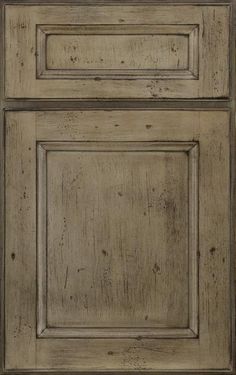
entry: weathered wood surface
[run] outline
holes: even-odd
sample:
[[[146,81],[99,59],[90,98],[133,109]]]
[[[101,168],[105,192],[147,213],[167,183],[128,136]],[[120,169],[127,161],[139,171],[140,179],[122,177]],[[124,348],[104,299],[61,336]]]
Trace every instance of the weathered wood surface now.
[[[6,6],[5,46],[7,63],[6,68],[5,95],[10,98],[40,98],[87,99],[91,98],[124,99],[144,98],[148,99],[215,98],[224,98],[229,96],[229,28],[230,12],[229,6],[214,6],[184,5],[171,7],[167,5],[142,4],[134,6],[123,5],[73,6],[18,6],[12,5]]]
[[[6,369],[109,371],[152,370],[158,371],[223,370],[231,368],[230,254],[229,219],[230,200],[229,125],[229,113],[225,111],[83,111],[7,112],[6,117],[6,360]],[[48,241],[47,264],[42,262],[44,231],[40,231],[40,217],[45,214],[42,204],[45,194],[38,194],[38,215],[36,211],[36,189],[45,189],[43,167],[46,161],[36,149],[36,140],[47,155],[47,205],[50,215],[46,224]],[[44,290],[41,280],[47,267],[48,296],[46,328],[41,337],[36,337],[36,301]],[[199,186],[199,215],[193,201],[188,201],[187,194],[198,195],[195,186]],[[188,272],[188,291],[186,287],[186,251],[194,257]],[[100,339],[104,334],[106,318],[113,332],[112,337]],[[146,330],[148,322],[159,337],[148,337]],[[174,325],[179,326],[179,331],[174,331],[168,340],[163,337]],[[186,225],[191,234],[191,243],[186,244]],[[198,299],[189,299],[199,285]],[[147,282],[149,289],[142,295],[141,289]],[[195,313],[197,317],[191,322],[185,319]],[[184,327],[189,327],[192,337],[188,337]],[[193,333],[198,327],[200,336],[193,337]],[[34,178],[37,164],[38,184]],[[138,302],[143,298],[147,299],[145,305]],[[188,312],[184,302],[188,296]],[[133,310],[131,302],[140,307]],[[88,288],[96,284],[96,291]],[[41,298],[37,306],[44,306]],[[37,322],[41,322],[39,308]],[[36,256],[39,270],[36,274]],[[135,330],[130,327],[134,320]],[[36,233],[39,241],[36,248]],[[84,324],[84,339],[81,330]],[[99,329],[92,328],[100,323]],[[127,284],[130,289],[124,293]]]
[[[130,372],[168,374],[177,371],[184,375],[191,373],[231,373],[234,353],[232,342],[234,308],[232,300],[232,194],[232,175],[233,132],[232,127],[234,107],[229,99],[234,97],[234,61],[230,63],[229,47],[234,51],[232,26],[230,31],[230,1],[188,0],[188,4],[178,4],[183,0],[149,0],[142,3],[138,1],[88,0],[50,1],[51,5],[44,0],[1,1],[6,5],[0,43],[6,70],[0,65],[2,108],[25,110],[5,113],[5,155],[5,244],[3,225],[1,229],[1,243],[5,248],[5,325],[1,327],[2,366],[4,371],[18,373],[66,373],[85,372],[90,375],[97,371],[109,374]],[[77,99],[93,99],[86,102]]]

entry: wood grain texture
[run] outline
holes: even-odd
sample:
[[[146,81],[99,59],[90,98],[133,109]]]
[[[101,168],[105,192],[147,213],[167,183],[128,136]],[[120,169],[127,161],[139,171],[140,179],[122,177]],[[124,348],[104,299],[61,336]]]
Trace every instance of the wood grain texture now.
[[[193,79],[198,77],[198,39],[198,25],[89,25],[78,26],[66,25],[37,26],[37,72],[38,78],[53,79],[69,78],[94,79],[102,78],[111,79],[141,79],[146,78]]]
[[[39,213],[40,233],[38,245],[39,257],[40,292],[41,298],[39,302],[41,317],[47,332],[43,331],[43,336],[57,335],[75,337],[140,337],[194,337],[197,333],[197,246],[198,230],[197,203],[197,164],[196,143],[104,142],[60,143],[52,142],[38,144],[40,163],[38,180],[39,186]],[[69,328],[56,331],[50,328]],[[40,321],[39,332],[43,329]],[[43,291],[40,284],[44,285]]]
[[[20,272],[15,275],[14,272],[18,266],[13,270],[10,263],[6,258],[6,265],[7,263],[11,270],[7,275],[5,282],[11,279],[11,273],[13,273],[13,282],[10,287],[8,292],[6,283],[6,292],[14,298],[5,297],[8,304],[5,315],[8,317],[9,322],[13,316],[14,322],[12,329],[19,338],[9,338],[9,330],[6,331],[6,344],[4,335],[3,310],[1,316],[1,346],[2,356],[1,361],[3,369],[4,367],[16,369],[9,372],[23,375],[25,370],[29,373],[35,373],[48,374],[60,372],[61,375],[71,375],[78,371],[85,372],[90,375],[100,371],[110,375],[116,373],[129,373],[134,375],[140,372],[147,375],[148,373],[153,372],[164,375],[168,373],[173,375],[179,372],[183,375],[187,375],[191,374],[193,369],[195,374],[210,373],[216,375],[220,373],[235,372],[227,369],[233,366],[234,356],[234,349],[230,346],[234,339],[234,333],[229,337],[230,333],[225,334],[227,331],[234,332],[234,325],[229,328],[232,316],[235,316],[233,300],[229,304],[228,289],[224,289],[226,296],[221,287],[213,286],[216,298],[207,291],[201,291],[200,296],[202,303],[199,310],[201,317],[205,316],[203,326],[199,333],[203,336],[201,344],[198,339],[191,340],[187,339],[176,339],[142,340],[144,339],[123,341],[122,349],[119,340],[109,340],[105,339],[99,340],[93,343],[89,339],[84,340],[68,339],[64,340],[61,338],[65,333],[63,329],[50,332],[51,338],[48,338],[48,332],[45,331],[46,336],[42,339],[36,339],[36,320],[32,317],[36,312],[36,307],[33,307],[37,298],[35,294],[34,281],[31,271],[29,277],[23,274],[22,275],[24,282],[23,290],[26,286],[26,296],[19,285]],[[231,51],[230,85],[231,89],[229,100],[219,99],[215,101],[210,89],[210,95],[206,101],[186,100],[177,100],[185,97],[183,94],[186,82],[182,86],[178,85],[178,95],[175,101],[165,101],[166,93],[160,95],[157,89],[155,93],[159,95],[146,95],[146,90],[143,90],[148,101],[143,99],[134,101],[131,94],[129,101],[113,101],[114,96],[109,97],[109,92],[105,101],[100,101],[92,100],[88,102],[76,101],[82,90],[76,89],[76,93],[71,100],[69,83],[66,90],[69,96],[63,97],[63,90],[60,88],[61,102],[55,100],[56,97],[55,90],[52,98],[50,92],[53,88],[47,89],[47,96],[44,101],[39,101],[30,100],[38,95],[34,87],[30,87],[30,77],[35,77],[37,55],[34,61],[34,69],[28,77],[26,73],[20,77],[20,86],[22,81],[29,89],[33,95],[28,98],[24,99],[19,87],[18,92],[19,96],[14,100],[5,99],[3,83],[4,67],[3,61],[5,52],[3,47],[4,29],[4,21],[2,17],[2,24],[0,38],[0,46],[1,50],[0,59],[2,63],[0,67],[1,82],[0,86],[1,98],[1,109],[16,110],[42,111],[37,113],[35,118],[31,118],[24,113],[20,114],[18,119],[18,112],[14,114],[19,131],[9,131],[15,139],[14,143],[9,140],[4,145],[3,138],[4,129],[3,114],[0,119],[2,141],[1,157],[2,174],[1,179],[3,182],[3,152],[5,146],[7,146],[5,156],[10,156],[10,163],[6,163],[6,168],[16,168],[16,176],[10,171],[8,180],[13,182],[12,186],[16,183],[23,188],[24,182],[19,178],[20,162],[16,157],[11,158],[11,146],[19,143],[19,148],[24,148],[23,144],[27,145],[26,137],[21,135],[27,131],[30,139],[30,133],[35,137],[34,131],[30,126],[37,124],[37,140],[42,143],[59,142],[65,142],[65,140],[71,143],[88,140],[96,142],[110,141],[111,135],[111,131],[116,121],[121,129],[113,134],[114,140],[119,142],[135,140],[141,142],[144,140],[151,141],[158,141],[169,142],[172,137],[165,136],[164,124],[170,128],[173,135],[173,139],[177,142],[181,138],[188,142],[189,140],[198,142],[199,138],[199,132],[204,129],[203,135],[208,133],[204,149],[204,153],[202,156],[202,143],[199,142],[200,159],[199,172],[202,168],[202,161],[207,152],[207,141],[209,146],[209,153],[212,148],[216,159],[219,157],[222,159],[221,151],[223,150],[223,158],[228,156],[226,147],[221,148],[220,141],[221,135],[224,144],[224,130],[219,130],[219,138],[216,139],[216,145],[210,141],[211,136],[215,141],[215,135],[210,135],[214,127],[213,123],[216,122],[216,132],[218,132],[219,127],[227,123],[226,115],[215,121],[219,113],[220,108],[228,108],[231,113],[231,128],[230,133],[231,155],[231,190],[235,179],[234,165],[235,166],[235,102],[235,61],[234,52],[235,31],[232,25],[232,19],[230,25]],[[210,169],[214,171],[218,168],[216,174],[220,174],[218,179],[211,175],[206,178],[202,178],[207,171],[208,167],[204,168],[204,173],[199,175],[199,181],[205,181],[202,189],[207,188],[203,197],[206,208],[200,208],[199,214],[202,212],[201,220],[205,215],[208,215],[206,230],[203,223],[200,230],[205,232],[204,239],[201,243],[202,248],[213,242],[218,242],[221,231],[221,225],[217,223],[217,215],[221,212],[220,205],[227,205],[224,193],[221,200],[216,198],[217,192],[213,189],[214,183],[221,183],[217,188],[219,195],[224,191],[223,184],[224,177],[228,174],[228,169],[223,169],[228,162],[226,160],[222,161],[210,163],[210,156],[207,155],[208,164]],[[200,254],[200,276],[204,278],[204,272],[208,273],[212,272],[212,279],[216,269],[216,274],[221,276],[221,271],[220,267],[214,268],[222,254],[223,271],[223,277],[220,283],[224,284],[229,282],[230,277],[225,277],[226,268],[231,266],[231,282],[233,278],[233,265],[235,244],[233,240],[235,207],[233,207],[235,193],[231,192],[227,198],[228,205],[227,212],[231,211],[231,254],[224,248],[222,253],[218,248],[211,248],[212,257],[207,258],[207,254],[204,249]],[[39,6],[43,4],[47,7],[51,4],[62,7],[92,6],[96,5],[100,6],[121,5],[120,0],[67,0],[69,1],[61,0],[2,0],[0,5],[9,4],[21,5],[25,10],[23,4],[33,4]],[[216,45],[218,36],[209,32],[207,38],[208,51],[206,51],[205,57],[209,53],[214,66],[215,59],[218,60],[218,53],[214,53],[215,47],[211,50],[210,45]],[[160,4],[165,7],[168,3],[168,8],[174,8],[177,4],[182,7],[183,0],[149,0],[144,2],[147,6]],[[228,4],[235,6],[234,2],[229,0],[207,0],[198,0],[197,5],[201,5],[201,8],[206,7],[211,3],[214,8],[225,4],[228,10]],[[222,217],[225,213],[223,208],[220,218],[223,224],[222,241],[226,247],[228,243],[227,240],[223,242],[224,232],[226,236],[226,227],[230,221],[229,217],[224,221]],[[143,108],[144,111],[154,109],[149,112],[150,118],[142,113],[141,118],[132,114],[128,114],[130,108],[134,112]],[[20,302],[21,296],[24,303],[27,299],[27,308],[19,308],[20,315],[23,319],[19,318],[19,322],[16,322],[17,308]],[[140,6],[139,0],[129,0],[122,4],[123,8],[131,6]],[[201,288],[212,288],[211,278],[209,276],[206,280],[201,282]],[[18,201],[18,192],[17,197],[12,199],[13,201],[8,217],[11,223],[12,211],[19,207],[13,204]],[[33,332],[24,330],[25,335],[21,343],[21,333],[23,336],[24,324],[29,323],[32,327]],[[11,201],[11,195],[15,194],[11,186],[10,194],[6,194],[7,200],[6,209],[8,209]],[[211,213],[208,208],[213,206],[216,204],[214,215],[213,225],[211,229]],[[28,254],[22,257],[23,269],[26,259],[28,264],[28,260],[33,260],[35,254],[31,254],[29,259]],[[4,225],[1,225],[1,233],[0,238],[1,246],[4,247]],[[225,354],[224,350],[232,353],[231,357],[228,362],[222,360]],[[151,125],[154,130],[151,137],[149,133],[151,128],[146,130],[142,122],[142,118],[146,125]],[[78,71],[71,72],[71,69],[68,73],[72,82],[78,74]],[[201,115],[191,115],[193,108],[201,113],[205,112],[204,116],[200,119]],[[9,81],[15,79],[15,64],[12,70],[13,74],[8,76]],[[95,108],[104,110],[109,117],[106,121],[104,116]],[[218,330],[222,320],[223,342],[221,342],[221,337]],[[23,220],[22,225],[24,227],[24,215],[20,216],[15,213],[16,220]],[[194,130],[188,133],[190,138],[185,136],[185,132],[191,125]],[[156,130],[157,122],[163,122],[163,129]],[[1,193],[1,211],[4,211],[4,197]],[[211,341],[209,338],[208,333],[211,329],[215,331]],[[196,0],[187,0],[187,7],[191,3],[196,7]],[[208,207],[208,198],[213,190],[216,194],[210,200]],[[209,73],[211,74],[212,70],[202,72],[207,79]],[[132,121],[137,122],[137,127],[131,126],[128,122]],[[8,236],[13,232],[15,237],[19,237],[14,233],[14,230],[6,231]],[[128,109],[123,117],[121,112],[122,108]],[[25,64],[24,53],[21,56],[22,60],[18,64],[22,63]],[[226,264],[223,262],[225,250],[227,253]],[[93,113],[83,115],[86,108]],[[166,108],[166,111],[155,111],[156,108]],[[18,50],[14,52],[18,53],[19,45],[17,41],[14,47]],[[220,311],[214,316],[214,311],[218,309],[218,305],[220,305]],[[138,90],[139,95],[137,99],[143,96],[141,89]],[[33,187],[32,181],[27,181],[27,186]],[[186,109],[184,117],[179,109]],[[32,289],[32,297],[27,295],[30,289]],[[223,53],[222,45],[216,48]],[[3,287],[2,288],[1,300],[3,300],[4,296]],[[217,357],[215,363],[212,357],[212,353]],[[114,116],[111,116],[110,110],[115,110]],[[208,132],[206,128],[206,124],[211,124]],[[6,257],[11,253],[8,246]],[[216,114],[212,117],[212,109],[214,108]],[[104,130],[104,139],[99,133]],[[90,90],[89,95],[93,94],[96,90]],[[209,112],[200,110],[204,108],[208,108]],[[214,238],[214,231],[218,232],[215,240]],[[43,112],[54,109],[53,113]],[[223,294],[223,307],[220,301]],[[206,347],[202,346],[200,351],[200,347],[205,341]],[[8,244],[16,241],[9,239]],[[229,61],[225,61],[225,70]],[[57,113],[59,108],[65,111]],[[17,155],[21,154],[17,146]],[[127,94],[131,91],[126,86]],[[217,370],[220,366],[225,367],[221,370]],[[16,292],[18,296],[15,304],[15,298]],[[36,44],[34,39],[31,48]],[[88,123],[92,121],[94,122],[94,126]],[[226,80],[223,86],[227,88]],[[226,319],[228,319],[228,324],[224,324]],[[215,284],[219,283],[218,276]],[[13,228],[19,227],[15,223]],[[74,329],[72,327],[72,337],[74,333]],[[101,92],[101,83],[98,91]],[[104,88],[104,92],[107,93],[107,88]],[[27,221],[28,228],[31,222]],[[0,278],[4,276],[3,270]],[[231,285],[231,298],[233,292]],[[193,305],[192,310],[197,311]],[[168,368],[166,371],[166,363],[168,363]],[[60,73],[68,74],[61,70]],[[213,13],[208,17],[214,17]],[[5,45],[9,42],[5,39]],[[10,113],[6,116],[10,119]],[[98,126],[95,120],[98,118]],[[31,225],[34,226],[34,218]],[[206,318],[209,311],[209,319]],[[198,126],[201,121],[202,127]],[[125,121],[125,116],[127,118],[127,124]],[[181,134],[177,133],[179,128]],[[13,35],[17,36],[18,31]],[[206,21],[206,17],[201,20]],[[61,25],[64,29],[66,25]],[[160,81],[156,85],[160,86]],[[193,95],[189,99],[197,96]],[[172,125],[176,121],[176,126]],[[33,282],[30,284],[29,278]],[[217,87],[217,75],[216,78],[216,85]],[[179,333],[175,332],[176,337]],[[199,92],[199,98],[202,88]],[[174,111],[173,115],[169,113]],[[219,290],[223,292],[218,294]],[[219,347],[216,346],[219,341]],[[22,28],[18,25],[19,30]],[[175,115],[177,110],[178,116]],[[204,258],[201,257],[203,252]],[[193,11],[189,18],[193,15]],[[5,368],[2,372],[6,372]],[[226,337],[228,334],[229,340]],[[227,32],[227,25],[225,29]],[[80,109],[80,111],[73,111]],[[109,120],[111,124],[109,127]],[[78,123],[80,131],[78,130]],[[100,346],[97,345],[98,341]]]
[[[36,167],[34,155],[36,151],[35,146],[35,116],[33,112],[25,112],[21,118],[21,122],[19,125],[19,120],[9,114],[6,126],[6,162],[5,166],[6,170],[6,199],[5,214],[6,212],[5,273],[6,292],[5,301],[5,367],[18,368],[21,361],[23,361],[25,367],[31,368],[35,367],[35,358],[36,348],[34,328],[36,323],[35,317],[36,289],[36,219],[35,215],[36,205],[36,188],[35,184],[36,174]]]
[[[6,58],[8,62],[6,69],[5,94],[9,98],[35,98],[94,99],[98,98],[111,99],[139,99],[221,98],[226,98],[229,94],[229,18],[230,14],[228,6],[202,6],[186,5],[174,7],[150,4],[130,6],[115,5],[85,6],[6,6],[6,28],[5,32],[6,46]],[[191,22],[194,31],[189,34],[187,45],[182,33],[166,37],[152,33],[151,38],[144,35],[133,36],[125,34],[126,28],[162,27],[166,31],[167,25],[184,28]],[[44,25],[48,28],[60,26],[62,34],[48,36],[48,44],[40,37],[37,46],[35,33],[36,25]],[[89,34],[84,42],[81,35],[64,35],[62,24],[65,29],[80,27],[94,28],[94,35]],[[96,36],[100,29],[108,27],[113,27],[113,35],[117,28],[122,35],[114,35],[112,39],[103,35]],[[85,55],[85,46],[90,43],[101,47],[93,50],[93,55]],[[119,71],[109,79],[106,69],[115,68]],[[174,75],[172,80],[167,70],[158,71],[158,63],[160,68],[172,69]],[[116,62],[117,56],[113,51],[118,42],[120,62]],[[148,79],[143,72],[146,68],[152,70],[152,76]],[[121,64],[128,67],[123,72],[127,76],[122,78]],[[89,66],[97,69],[88,77]],[[157,77],[153,80],[153,68],[157,69]],[[37,68],[36,60],[39,64],[38,79],[36,79]],[[186,70],[186,75],[180,70],[178,65]],[[189,57],[187,67],[186,54],[187,48]],[[105,67],[104,77],[101,71],[101,66]],[[71,67],[82,67],[78,72]],[[127,69],[134,69],[130,76]],[[45,70],[46,62],[51,69]],[[164,52],[159,54],[157,47]],[[80,48],[84,57],[79,54]],[[159,58],[159,62],[152,61]],[[45,71],[42,78],[39,76]],[[132,48],[127,47],[132,43]],[[100,55],[104,50],[104,56]],[[82,60],[87,56],[86,61]]]
[[[97,111],[67,111],[7,112],[6,117],[6,215],[6,278],[7,284],[6,310],[7,314],[6,337],[6,369],[23,370],[86,371],[177,371],[215,371],[226,372],[231,369],[231,343],[230,258],[230,235],[229,231],[230,215],[230,154],[229,111],[191,111],[131,110]],[[57,197],[68,201],[68,192],[70,187],[72,196],[78,190],[79,182],[69,183],[69,179],[77,172],[78,144],[89,142],[108,142],[112,145],[114,141],[121,143],[132,142],[152,143],[161,142],[162,146],[167,142],[180,143],[197,143],[199,148],[199,238],[198,256],[199,272],[199,336],[195,338],[157,338],[121,339],[109,338],[100,340],[89,338],[73,339],[58,337],[36,338],[36,219],[36,142],[55,144],[59,149],[68,142],[76,149],[70,153],[60,150],[50,151],[54,156],[49,157],[49,180],[50,210],[63,211],[63,206],[53,204],[53,200]],[[84,152],[81,164],[90,168],[83,168],[83,177],[80,181],[90,186],[87,190],[83,187],[84,199],[79,201],[84,205],[87,198],[92,204],[94,197],[93,188],[101,194],[118,178],[126,187],[126,192],[133,192],[129,182],[129,169],[134,167],[134,159],[128,159],[121,171],[120,150],[119,159],[117,150],[110,159],[103,157],[103,150],[97,160],[93,160],[93,152]],[[171,175],[177,177],[177,191],[173,189],[174,184],[167,173],[166,177],[174,198],[180,204],[180,179],[192,171],[186,169],[183,152],[179,152],[182,169],[172,155],[166,166],[172,170],[174,164],[179,172]],[[155,185],[160,185],[163,171],[160,175],[152,170],[157,152],[145,151],[143,160],[138,154],[140,172],[135,173],[137,178],[142,175],[143,165],[150,168],[150,179],[154,179]],[[122,208],[126,210],[132,200],[127,198],[127,204],[119,206],[117,202],[124,197],[115,194],[117,187],[115,183],[111,190],[115,199],[104,202],[106,209],[110,211],[111,202],[114,202],[114,212]],[[80,217],[73,214],[74,207],[71,207],[70,229],[76,238],[78,230],[73,225]],[[51,233],[61,232],[63,221],[60,215],[52,214],[55,220],[59,220],[56,226],[51,227]],[[62,170],[67,188],[62,195],[60,188]],[[110,170],[112,178],[105,184],[100,175],[99,171],[107,176]],[[74,288],[74,281],[80,272],[71,279],[68,278],[66,288]],[[96,176],[97,190],[91,184],[90,169]],[[162,158],[158,163],[160,171],[167,155],[161,150]],[[56,184],[54,192],[51,188],[50,175],[54,177]],[[55,268],[65,266],[67,260],[62,253],[61,264]],[[140,181],[141,204],[143,200],[144,185]],[[52,249],[58,240],[56,235],[55,242],[51,234],[50,244]],[[114,162],[117,166],[118,176],[112,171]],[[56,303],[50,307],[58,313],[61,308],[57,310]],[[65,272],[57,282],[65,281]],[[186,196],[186,190],[183,186],[182,195]],[[153,214],[154,221],[161,220]],[[75,252],[75,245],[68,247]],[[55,283],[55,278],[51,272],[52,282]],[[132,210],[128,210],[127,215],[132,215]],[[126,224],[132,229],[130,220]],[[198,153],[191,157],[196,160]],[[97,250],[101,246],[95,242]],[[100,222],[95,215],[98,227]],[[51,319],[59,317],[52,314]],[[11,307],[14,299],[14,311]],[[184,219],[178,218],[177,223]],[[112,315],[113,323],[116,317]],[[197,214],[191,211],[191,215]]]

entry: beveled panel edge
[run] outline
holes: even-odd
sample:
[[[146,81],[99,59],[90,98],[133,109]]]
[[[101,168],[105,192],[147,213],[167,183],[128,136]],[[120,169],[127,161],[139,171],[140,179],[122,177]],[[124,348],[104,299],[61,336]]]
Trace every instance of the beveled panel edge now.
[[[61,327],[59,328],[46,328],[36,337],[41,338],[52,338],[57,339],[64,338],[83,338],[92,339],[99,338],[103,339],[110,338],[121,339],[119,338],[135,339],[139,340],[149,338],[147,339],[166,338],[189,338],[193,339],[198,337],[196,333],[189,328],[127,328],[108,328],[110,327],[102,328],[73,328]]]
[[[46,284],[47,280],[46,261],[46,257],[42,255],[47,251],[47,234],[45,231],[47,228],[47,198],[46,194],[47,176],[47,154],[45,149],[39,144],[37,144],[36,151],[36,164],[37,168],[36,175],[37,184],[36,191],[36,219],[37,217],[36,226],[37,224],[36,231],[37,244],[36,247],[37,265],[36,269],[37,275],[37,302],[37,335],[40,335],[42,331],[46,328],[46,315],[47,307]]]
[[[198,223],[199,219],[199,212],[198,214],[199,206],[199,144],[197,143],[188,151],[189,157],[188,161],[189,163],[189,249],[193,250],[189,252],[189,290],[192,291],[192,299],[189,294],[189,305],[190,311],[189,315],[190,319],[189,321],[189,325],[192,331],[198,334],[199,330],[199,313],[198,308],[199,304],[198,300],[199,296],[199,287],[198,283],[199,277],[199,269],[198,265],[199,255],[199,227]]]

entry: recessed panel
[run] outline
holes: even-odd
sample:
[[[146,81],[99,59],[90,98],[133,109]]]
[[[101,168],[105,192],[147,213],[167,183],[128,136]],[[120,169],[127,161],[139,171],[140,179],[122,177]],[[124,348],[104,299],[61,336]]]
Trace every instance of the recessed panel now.
[[[197,334],[191,330],[190,321],[196,325],[196,315],[193,315],[193,303],[196,312],[196,275],[194,271],[197,267],[197,245],[192,231],[197,228],[196,206],[197,190],[195,179],[197,166],[192,157],[193,149],[197,148],[197,144],[129,143],[58,143],[38,144],[39,168],[39,241],[38,245],[39,257],[39,273],[43,296],[39,301],[41,324],[39,334],[50,334],[60,327],[64,335],[99,335],[98,329],[104,328],[102,335],[115,335],[119,330],[119,335],[170,336],[176,335],[189,336]],[[79,328],[88,328],[85,333]]]
[[[56,79],[73,77],[79,79],[93,78],[118,79],[133,77],[140,78],[145,77],[150,79],[156,77],[160,79],[177,77],[192,79],[198,75],[198,25],[82,25],[37,25],[37,68],[38,78],[52,78]]]

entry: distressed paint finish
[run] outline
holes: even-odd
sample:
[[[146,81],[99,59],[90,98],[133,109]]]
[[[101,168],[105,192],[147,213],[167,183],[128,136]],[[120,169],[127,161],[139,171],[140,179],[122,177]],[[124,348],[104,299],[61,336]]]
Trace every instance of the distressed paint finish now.
[[[8,362],[11,346],[15,347],[16,354],[11,359],[11,368],[18,367],[19,357],[24,362],[25,366],[31,368],[35,367],[35,336],[34,329],[36,322],[35,308],[36,300],[36,219],[35,215],[36,205],[36,188],[35,184],[36,174],[36,161],[33,156],[36,151],[35,136],[35,126],[29,127],[29,124],[34,123],[35,117],[33,112],[25,112],[21,118],[22,122],[20,127],[17,119],[12,121],[6,125],[6,149],[5,153],[6,163],[6,233],[5,278],[6,285],[5,308],[5,332],[11,332],[5,344],[5,361]]]
[[[0,76],[1,111],[1,170],[5,169],[5,187],[1,189],[1,215],[5,210],[5,223],[1,227],[0,246],[6,246],[0,281],[6,285],[1,296],[1,373],[59,374],[70,375],[74,373],[141,374],[219,374],[234,373],[233,323],[234,309],[232,294],[232,244],[234,131],[235,63],[230,55],[234,50],[234,34],[230,11],[234,1],[175,0],[122,1],[114,0],[18,0],[2,0],[3,18],[0,36]],[[3,108],[8,109],[4,123]]]
[[[196,47],[198,43],[198,25],[122,25],[87,25],[73,26],[63,25],[37,26],[37,40],[38,46],[37,69],[38,78],[88,78],[125,79],[134,78],[138,79],[165,78],[193,79],[198,77],[198,51]]]
[[[229,113],[225,111],[196,111],[128,110],[94,111],[56,111],[6,112],[6,240],[6,368],[20,370],[30,369],[64,371],[184,371],[219,370],[223,372],[231,369],[229,209],[230,170],[229,163]],[[186,226],[190,229],[191,241],[187,246],[195,256],[188,273],[192,291],[199,284],[198,299],[190,300],[189,309],[198,314],[198,319],[187,323],[192,332],[200,327],[196,337],[174,331],[168,339],[164,337],[168,328],[160,327],[163,323],[171,328],[172,323],[185,328],[187,312],[175,303],[170,314],[165,315],[164,289],[168,300],[168,293],[175,290],[175,281],[179,286],[173,295],[172,302],[186,299],[185,275],[178,276],[178,269],[186,270]],[[121,280],[128,280],[132,292],[127,294],[138,306],[141,296],[138,292],[143,280],[135,281],[136,276],[126,268],[130,265],[129,254],[137,256],[134,272],[139,263],[143,270],[143,276],[150,284],[149,300],[136,311],[130,310],[117,274],[121,273]],[[45,213],[45,192],[50,216],[47,224],[49,280],[48,318],[44,321],[42,276],[46,265],[42,257],[44,249],[45,227],[40,219]],[[111,265],[112,288],[106,286],[104,295],[97,286],[98,299],[94,298],[94,291],[88,289],[88,282],[104,282],[104,269]],[[151,188],[167,191],[167,207],[158,207],[158,195]],[[145,308],[151,317],[150,326],[158,330],[155,337],[146,334]],[[195,190],[193,197],[199,194],[197,215],[196,205],[188,202],[186,183],[191,181],[188,186],[189,194]],[[147,201],[147,192],[156,210],[150,207],[149,215],[139,215]],[[135,253],[133,248],[137,237],[143,249],[149,247],[148,257],[144,251]],[[158,278],[159,266],[163,273],[159,281],[163,287],[159,291],[149,276]],[[114,334],[104,339],[104,333],[106,317]],[[87,293],[88,297],[76,314],[76,298],[83,297]],[[36,322],[46,322],[46,330],[36,332]],[[132,334],[126,332],[135,318],[136,326]],[[161,251],[154,252],[154,242],[162,244]],[[127,218],[126,226],[120,226],[122,214]],[[111,234],[112,249],[108,247],[107,232]],[[135,171],[134,181],[136,188],[132,187],[131,171]],[[40,301],[36,304],[36,278]],[[146,228],[142,235],[135,231],[142,226]],[[84,327],[84,337],[78,329],[81,323]],[[170,202],[176,206],[174,218]],[[180,257],[172,256],[175,247]],[[169,274],[172,261],[175,265],[173,272]],[[122,244],[122,258],[117,256]],[[199,233],[195,227],[199,216]],[[76,199],[81,209],[76,212]],[[167,253],[170,264],[164,263]],[[36,231],[39,244],[36,249]],[[115,293],[117,305],[112,302]],[[88,237],[83,236],[84,229],[88,233]],[[145,184],[146,171],[149,183]],[[172,230],[174,224],[179,234]],[[194,277],[199,271],[199,281]],[[91,266],[92,275],[86,269]],[[36,162],[38,176],[36,185]],[[80,219],[87,214],[87,220]],[[163,298],[163,305],[157,302]],[[111,218],[108,224],[106,216]],[[85,312],[91,305],[91,311]],[[38,268],[36,272],[36,255]]]
[[[226,5],[217,6],[183,5],[167,6],[142,3],[138,5],[132,5],[56,6],[8,5],[5,12],[6,26],[6,58],[8,62],[6,66],[5,95],[10,98],[33,98],[94,99],[98,98],[111,99],[147,99],[216,98],[225,98],[229,96],[229,56],[228,52],[230,8]]]
[[[137,35],[137,31],[130,35],[122,35],[124,32],[120,26],[116,33],[112,34],[110,27],[104,36],[98,35],[65,35],[67,30],[62,30],[62,36],[54,35],[48,36],[47,47],[47,63],[48,69],[117,69],[121,70],[126,69],[135,69],[140,70],[144,69],[163,70],[167,69],[178,70],[186,70],[188,67],[188,39],[187,35],[160,35],[155,35],[152,30],[142,35]],[[101,30],[97,27],[92,33],[99,33]],[[112,55],[109,55],[110,49],[114,51]],[[61,51],[61,55],[56,56],[59,51]],[[97,56],[94,57],[94,51],[96,51]],[[166,32],[172,32],[168,28]],[[180,50],[179,55],[175,52]],[[74,30],[71,26],[69,30]],[[182,31],[180,26],[179,33]],[[121,28],[121,34],[118,33]],[[128,28],[127,33],[131,31]],[[70,55],[70,50],[73,55]],[[150,37],[151,32],[153,33]]]
[[[167,143],[114,143],[108,142],[84,143],[39,143],[39,152],[43,148],[47,153],[38,180],[47,172],[47,180],[40,184],[39,194],[45,198],[45,211],[39,219],[42,223],[48,246],[46,254],[39,242],[43,266],[47,269],[47,300],[41,303],[45,303],[48,327],[109,327],[103,335],[121,335],[120,327],[138,327],[131,335],[137,337],[139,328],[141,333],[146,336],[162,334],[172,336],[179,330],[179,335],[185,336],[191,314],[189,304],[197,293],[196,286],[189,281],[189,262],[196,260],[196,245],[189,230],[189,207],[194,209],[194,202],[197,198],[197,190],[188,196],[196,172],[189,176],[189,164],[194,170],[196,165],[189,161],[197,144]],[[121,330],[127,337],[131,337],[129,331]],[[194,243],[188,246],[188,236]],[[197,227],[196,217],[192,225]],[[112,327],[116,328],[117,333],[112,332]],[[84,329],[79,334],[84,336]],[[154,329],[163,328],[161,332]],[[94,334],[91,328],[90,335]]]

